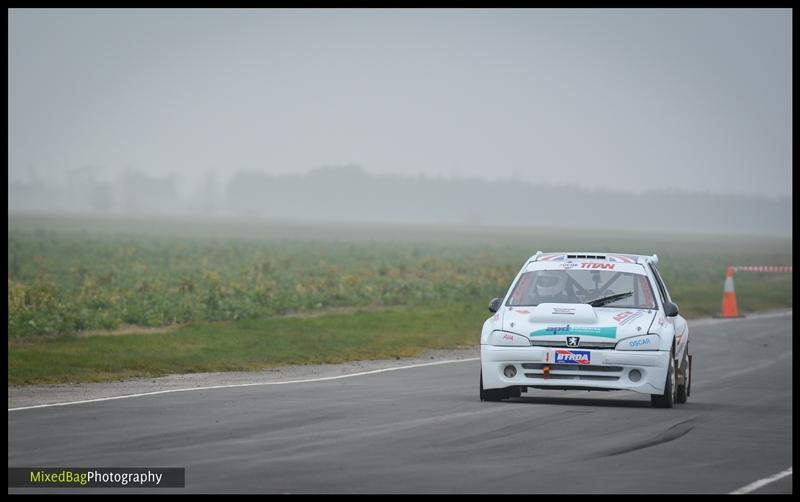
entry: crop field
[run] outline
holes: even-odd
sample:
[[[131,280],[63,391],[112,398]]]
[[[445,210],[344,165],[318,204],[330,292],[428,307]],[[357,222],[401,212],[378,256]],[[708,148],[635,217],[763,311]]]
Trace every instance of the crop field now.
[[[253,319],[332,308],[451,303],[477,304],[483,309],[491,297],[502,295],[524,260],[537,250],[587,249],[600,251],[625,250],[659,254],[661,270],[674,298],[688,317],[710,315],[718,311],[726,265],[750,265],[791,264],[791,241],[680,236],[563,234],[538,230],[496,230],[472,235],[464,229],[388,227],[295,228],[268,225],[233,228],[223,222],[188,227],[178,222],[157,223],[104,220],[86,222],[28,217],[9,219],[8,252],[8,337],[13,338],[34,335],[65,335],[85,330],[114,329],[122,325],[153,327],[200,321]],[[752,310],[791,305],[791,276],[741,273],[735,277],[741,309]]]
[[[398,308],[411,318],[416,312],[438,312],[437,318],[448,317],[447,311],[470,322],[459,340],[451,339],[451,345],[475,343],[490,298],[503,295],[522,263],[536,251],[574,250],[627,252],[659,255],[659,268],[682,314],[690,319],[711,315],[719,311],[726,266],[733,265],[791,265],[792,249],[791,239],[736,236],[653,234],[527,228],[422,226],[362,224],[358,225],[229,220],[158,220],[10,215],[8,237],[8,332],[11,369],[26,350],[48,351],[59,343],[102,343],[78,335],[139,327],[196,329],[206,323],[223,321],[215,330],[218,338],[244,320],[257,322],[324,312],[360,311],[369,312]],[[735,278],[739,309],[745,312],[792,306],[791,275],[740,273]],[[235,364],[236,357],[226,359],[225,368],[253,367]],[[412,325],[416,336],[426,328]],[[202,364],[196,367],[211,370],[215,365]]]

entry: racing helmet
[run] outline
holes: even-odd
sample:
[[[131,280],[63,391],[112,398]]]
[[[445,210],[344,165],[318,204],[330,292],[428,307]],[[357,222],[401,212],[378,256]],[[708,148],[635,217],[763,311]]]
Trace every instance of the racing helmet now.
[[[542,271],[536,281],[536,294],[541,297],[554,296],[559,294],[563,291],[566,284],[566,273],[562,271]]]

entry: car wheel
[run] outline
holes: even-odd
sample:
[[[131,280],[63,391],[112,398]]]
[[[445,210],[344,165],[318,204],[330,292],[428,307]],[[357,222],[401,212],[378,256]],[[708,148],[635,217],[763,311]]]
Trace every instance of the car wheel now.
[[[681,374],[683,383],[677,386],[676,397],[676,401],[678,404],[682,404],[686,402],[689,395],[689,389],[691,374],[691,366],[688,354],[688,345],[687,345],[681,366]]]
[[[676,374],[674,357],[671,355],[664,391],[664,393],[659,395],[651,394],[651,405],[658,408],[673,408],[676,398]]]
[[[692,360],[693,356],[691,354],[687,357],[689,357],[689,376],[687,388],[687,397],[690,396],[691,385],[692,369]]]
[[[689,385],[686,386],[686,395],[691,397],[692,393],[692,356],[693,355],[689,354]]]
[[[482,376],[481,372],[480,381],[480,401],[499,401],[508,396],[505,394],[504,389],[484,389],[483,385]]]

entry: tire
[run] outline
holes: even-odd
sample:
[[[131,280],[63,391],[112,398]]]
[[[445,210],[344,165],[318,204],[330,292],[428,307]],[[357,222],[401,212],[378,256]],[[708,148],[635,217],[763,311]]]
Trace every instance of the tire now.
[[[683,383],[677,386],[676,395],[676,402],[679,404],[685,404],[688,398],[691,374],[691,365],[688,354],[688,344],[685,350],[680,371]]]
[[[651,406],[658,408],[673,408],[676,398],[677,387],[676,382],[676,368],[674,358],[671,353],[670,360],[670,364],[666,378],[664,393],[659,395],[655,394],[651,394]]]
[[[479,393],[481,401],[488,401],[492,402],[501,401],[503,398],[508,397],[504,391],[506,389],[484,389],[482,379],[482,374],[481,372],[480,383],[480,391]]]
[[[693,356],[691,354],[688,356],[689,360],[689,376],[687,388],[687,397],[690,396],[691,385],[692,369],[692,360]]]

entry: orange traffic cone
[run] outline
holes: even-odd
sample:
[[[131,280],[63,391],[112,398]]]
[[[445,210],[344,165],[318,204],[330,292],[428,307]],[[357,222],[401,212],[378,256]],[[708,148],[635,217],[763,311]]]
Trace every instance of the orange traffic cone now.
[[[713,317],[726,318],[740,318],[745,316],[739,315],[736,302],[733,277],[734,269],[732,266],[728,266],[724,289],[721,310],[720,314]]]

